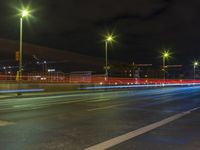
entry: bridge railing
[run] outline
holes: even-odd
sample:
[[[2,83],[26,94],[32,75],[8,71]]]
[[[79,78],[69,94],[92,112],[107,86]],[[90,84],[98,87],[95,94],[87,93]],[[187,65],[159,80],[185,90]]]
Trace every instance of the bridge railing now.
[[[56,83],[75,84],[88,84],[107,85],[123,85],[142,84],[179,84],[200,83],[200,80],[186,79],[168,79],[162,80],[164,79],[144,78],[132,78],[112,77],[105,77],[105,75],[101,75],[81,76],[73,76],[73,79],[68,73],[67,75],[61,74],[42,74],[36,73],[34,74],[23,74],[20,81],[22,82],[31,83]],[[19,82],[19,78],[17,81],[16,75],[6,74],[0,74],[0,82],[11,82],[15,83]]]

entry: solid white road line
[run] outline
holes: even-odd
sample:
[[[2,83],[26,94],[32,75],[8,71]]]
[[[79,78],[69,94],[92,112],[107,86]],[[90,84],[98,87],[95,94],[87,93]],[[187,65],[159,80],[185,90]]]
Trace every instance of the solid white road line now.
[[[138,136],[155,129],[160,127],[164,125],[174,121],[185,116],[186,115],[190,114],[193,111],[200,109],[200,107],[196,108],[195,108],[188,111],[183,112],[167,118],[165,119],[154,123],[138,129],[128,133],[122,135],[111,139],[106,141],[90,147],[85,149],[86,150],[102,150],[107,149],[121,143],[131,139]]]
[[[0,127],[3,126],[13,125],[15,123],[12,122],[0,120]]]

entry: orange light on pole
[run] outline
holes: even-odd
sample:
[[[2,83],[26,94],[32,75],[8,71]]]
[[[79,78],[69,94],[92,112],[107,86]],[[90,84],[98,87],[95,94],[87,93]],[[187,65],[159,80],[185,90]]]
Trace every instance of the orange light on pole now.
[[[20,59],[20,52],[18,51],[16,51],[15,56],[16,61],[19,61]]]

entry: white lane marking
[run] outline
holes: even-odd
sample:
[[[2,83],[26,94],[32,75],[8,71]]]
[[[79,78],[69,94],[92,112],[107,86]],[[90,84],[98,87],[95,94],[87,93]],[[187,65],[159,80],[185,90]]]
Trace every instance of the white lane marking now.
[[[193,111],[200,109],[200,107],[198,107],[193,109],[192,109],[188,111],[183,112],[172,116],[157,122],[151,124],[146,126],[130,132],[117,137],[111,139],[106,141],[90,147],[89,147],[84,150],[102,150],[107,149],[121,143],[131,139],[138,136],[155,129],[160,127],[164,125],[174,121],[183,117],[189,114]]]
[[[13,122],[12,122],[0,120],[0,127],[3,126],[13,125],[15,123]]]
[[[17,108],[26,107],[30,107],[32,105],[30,104],[22,104],[18,105],[14,105],[13,108]]]
[[[99,99],[87,101],[90,103],[101,102],[107,101],[110,101],[112,99],[104,98],[99,98]]]
[[[92,109],[88,109],[87,111],[93,111],[100,110],[107,109],[120,106],[126,105],[128,104],[116,104],[118,105],[113,105],[109,106],[96,108]]]
[[[197,107],[190,110],[192,112],[197,110],[200,109],[200,107]]]

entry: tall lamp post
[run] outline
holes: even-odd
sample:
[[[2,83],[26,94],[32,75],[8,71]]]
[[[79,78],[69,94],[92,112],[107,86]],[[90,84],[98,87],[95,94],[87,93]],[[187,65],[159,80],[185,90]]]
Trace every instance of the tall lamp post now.
[[[163,65],[163,77],[164,81],[166,77],[165,73],[166,63],[166,58],[167,60],[170,56],[170,55],[169,51],[165,51],[162,53]]]
[[[196,68],[199,64],[196,60],[193,64],[193,74],[194,72],[193,77],[195,81],[196,78]]]
[[[114,36],[111,34],[110,34],[106,36],[105,39],[105,76],[107,80],[109,67],[108,64],[108,44],[113,42],[114,40]]]
[[[23,55],[22,57],[23,53],[22,51],[23,47],[23,43],[22,45],[23,41],[23,18],[28,16],[29,15],[29,11],[24,9],[24,10],[21,11],[20,20],[20,44],[19,59],[19,81],[23,80],[22,79],[22,69],[23,71],[22,61]]]

